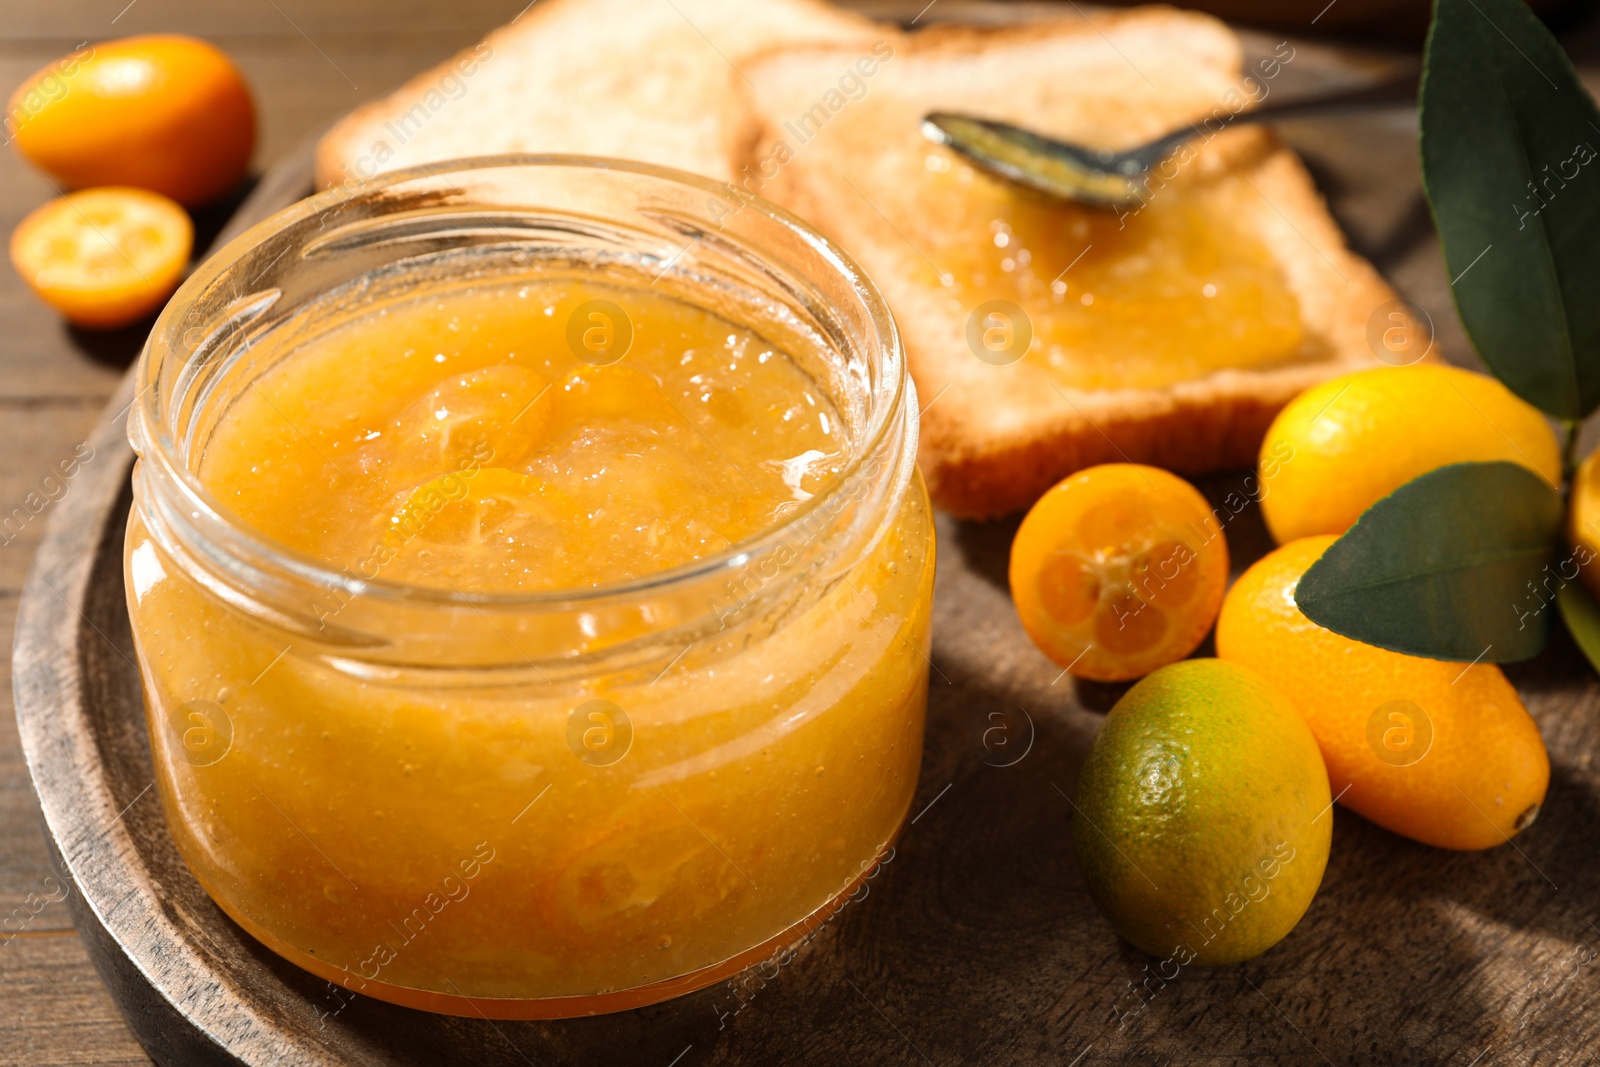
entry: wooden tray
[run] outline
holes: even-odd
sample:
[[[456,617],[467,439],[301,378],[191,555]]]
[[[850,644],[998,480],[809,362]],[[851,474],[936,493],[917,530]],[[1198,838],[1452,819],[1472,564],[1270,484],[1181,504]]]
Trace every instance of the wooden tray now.
[[[176,854],[157,804],[122,588],[121,545],[128,504],[127,385],[91,440],[96,454],[58,505],[21,602],[14,659],[19,727],[50,843],[83,939],[141,1041],[161,1064],[706,1064],[1134,1063],[1459,1064],[1590,1062],[1599,1057],[1600,953],[1600,774],[1590,760],[1596,744],[1597,681],[1564,636],[1540,659],[1510,672],[1549,741],[1554,775],[1545,813],[1516,843],[1484,854],[1455,854],[1416,845],[1338,809],[1330,864],[1319,896],[1294,934],[1263,957],[1237,967],[1186,970],[1167,984],[1150,977],[1151,960],[1121,943],[1093,908],[1074,865],[1068,800],[1089,741],[1121,688],[1075,684],[1030,647],[1006,595],[1005,566],[1014,523],[970,524],[941,517],[933,680],[920,791],[894,860],[789,965],[644,1010],[566,1022],[511,1023],[433,1016],[350,995],[288,965],[255,943],[213,905]],[[1286,131],[1311,162],[1354,242],[1434,315],[1447,350],[1463,351],[1415,182],[1414,118],[1394,111]],[[309,149],[271,171],[237,216],[229,235],[309,191]],[[1269,547],[1253,506],[1226,527],[1238,567]],[[1211,479],[1203,486],[1217,503],[1244,490],[1243,473]],[[1342,68],[1313,50],[1299,68],[1315,81]]]

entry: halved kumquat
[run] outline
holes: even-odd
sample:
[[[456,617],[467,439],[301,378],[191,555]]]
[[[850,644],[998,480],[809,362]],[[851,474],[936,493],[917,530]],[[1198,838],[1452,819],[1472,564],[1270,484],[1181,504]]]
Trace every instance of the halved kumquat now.
[[[193,226],[183,208],[166,197],[140,189],[111,187],[82,191],[49,201],[25,217],[10,239],[10,258],[19,275],[36,294],[74,323],[87,328],[110,329],[128,325],[157,310],[176,288],[186,269],[193,242]]]
[[[1211,507],[1192,485],[1165,470],[1134,464],[1108,464],[1087,469],[1062,481],[1042,497],[1022,522],[1012,547],[1009,575],[1011,590],[1025,630],[1044,654],[1076,676],[1101,681],[1128,681],[1189,655],[1209,631],[1222,599],[1229,571],[1226,542]]]

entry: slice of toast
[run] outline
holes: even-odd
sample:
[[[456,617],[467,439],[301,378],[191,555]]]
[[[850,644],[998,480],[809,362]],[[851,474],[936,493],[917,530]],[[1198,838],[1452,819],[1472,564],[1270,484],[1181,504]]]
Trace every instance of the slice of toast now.
[[[736,62],[746,54],[790,41],[869,42],[883,36],[873,23],[816,0],[540,0],[475,47],[416,77],[387,97],[358,108],[332,128],[319,143],[316,160],[317,183],[323,187],[393,169],[452,158],[513,152],[568,153],[614,156],[672,166],[723,180],[729,178],[730,131],[742,126]]]
[[[1232,32],[1212,18],[1163,8],[1143,8],[997,30],[939,28],[886,38],[866,60],[856,44],[777,49],[741,64],[754,123],[744,134],[736,181],[813,221],[856,257],[884,293],[898,322],[923,407],[920,462],[935,503],[960,517],[996,516],[1024,508],[1062,477],[1097,462],[1135,461],[1191,473],[1251,464],[1270,418],[1295,394],[1321,379],[1378,362],[1367,340],[1369,319],[1395,295],[1369,264],[1350,252],[1304,167],[1259,127],[1221,128],[1215,117],[1270,92],[1270,65],[1241,82],[1241,47]],[[919,120],[934,111],[976,114],[1100,148],[1128,148],[1189,122],[1215,124],[1153,177],[1146,204],[1123,212],[1067,206],[983,173],[922,135]]]

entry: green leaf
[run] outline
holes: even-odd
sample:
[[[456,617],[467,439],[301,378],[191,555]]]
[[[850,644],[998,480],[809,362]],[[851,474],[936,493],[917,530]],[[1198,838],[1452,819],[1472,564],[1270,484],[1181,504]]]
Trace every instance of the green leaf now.
[[[1555,38],[1520,0],[1437,0],[1420,97],[1422,175],[1444,250],[1458,312],[1484,362],[1513,392],[1558,418],[1581,418],[1600,405],[1600,246],[1600,114]]]
[[[1537,655],[1547,639],[1552,616],[1542,584],[1561,526],[1563,507],[1560,494],[1537,474],[1511,462],[1451,464],[1416,478],[1372,506],[1300,579],[1296,603],[1311,620],[1346,637],[1399,652],[1445,660],[1509,662]]]
[[[1575,641],[1592,666],[1600,671],[1600,606],[1589,591],[1579,581],[1569,581],[1556,592],[1560,613]]]

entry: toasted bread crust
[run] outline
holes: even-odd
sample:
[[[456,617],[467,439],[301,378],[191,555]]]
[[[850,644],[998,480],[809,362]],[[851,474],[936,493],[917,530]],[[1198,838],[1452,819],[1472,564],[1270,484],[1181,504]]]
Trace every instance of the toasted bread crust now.
[[[1351,251],[1298,158],[1260,128],[1229,129],[1198,149],[1193,173],[1202,181],[1221,175],[1240,175],[1254,192],[1231,202],[1242,223],[1273,250],[1300,305],[1308,342],[1297,358],[1259,369],[1221,371],[1167,388],[1083,390],[1064,387],[1028,359],[1004,368],[981,362],[967,349],[964,328],[930,285],[916,279],[917,235],[895,225],[871,201],[873,153],[910,151],[903,106],[876,139],[829,145],[822,134],[798,147],[759,191],[819,225],[857,257],[884,292],[900,326],[924,409],[919,461],[936,505],[961,517],[988,517],[1023,509],[1063,476],[1096,463],[1134,460],[1188,473],[1252,464],[1265,429],[1281,406],[1310,384],[1378,361],[1365,340],[1368,318],[1395,295],[1371,266]],[[1162,8],[1145,8],[1013,28],[950,28],[890,36],[898,82],[883,78],[854,107],[873,108],[872,92],[916,96],[921,109],[969,110],[1044,128],[1088,129],[1102,143],[1133,144],[1209,112],[1223,88],[1238,84],[1242,53],[1231,32],[1211,18]],[[800,86],[818,86],[851,57],[840,47],[810,46],[770,51],[745,63],[754,125],[740,137],[746,153],[736,170],[770,158],[777,145],[795,136],[785,121],[808,99]],[[1120,52],[1166,35],[1170,59],[1147,77],[1127,62],[1124,108],[1116,98],[1075,114],[1054,83],[1077,72],[1042,64],[1063,59],[1050,45],[1104,39]],[[1116,77],[1114,63],[1092,73]]]

